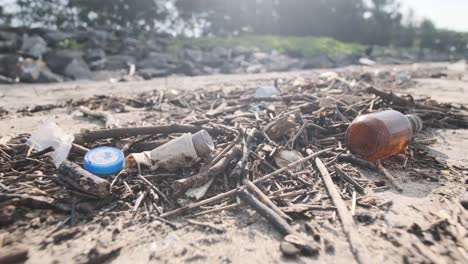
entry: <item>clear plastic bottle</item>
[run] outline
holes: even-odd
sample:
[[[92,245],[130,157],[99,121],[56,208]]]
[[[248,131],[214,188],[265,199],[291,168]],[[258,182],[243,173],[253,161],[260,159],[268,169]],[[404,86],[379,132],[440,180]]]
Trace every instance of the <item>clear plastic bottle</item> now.
[[[364,159],[372,161],[385,159],[393,155],[399,154],[404,150],[415,133],[422,129],[423,123],[419,117],[414,115],[404,115],[397,111],[389,110],[363,115],[358,117],[352,122],[347,131],[347,144],[350,151],[354,154]]]

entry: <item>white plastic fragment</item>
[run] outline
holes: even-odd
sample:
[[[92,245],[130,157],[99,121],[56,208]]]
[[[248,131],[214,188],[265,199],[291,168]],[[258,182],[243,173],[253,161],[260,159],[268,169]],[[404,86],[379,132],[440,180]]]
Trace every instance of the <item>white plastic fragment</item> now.
[[[305,157],[299,152],[294,150],[282,150],[273,158],[276,164],[281,168],[285,167],[289,164],[293,162],[297,161]]]
[[[36,130],[32,133],[26,144],[37,151],[41,151],[49,147],[51,147],[55,150],[49,154],[53,159],[54,165],[58,168],[63,161],[67,158],[71,148],[74,140],[74,136],[70,134],[65,133],[55,122],[49,119],[40,124]]]

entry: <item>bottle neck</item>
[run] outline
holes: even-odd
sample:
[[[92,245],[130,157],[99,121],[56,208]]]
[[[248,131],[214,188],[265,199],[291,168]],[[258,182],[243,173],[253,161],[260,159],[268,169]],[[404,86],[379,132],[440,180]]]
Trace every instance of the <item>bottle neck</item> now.
[[[405,115],[405,116],[409,121],[412,127],[413,133],[414,134],[422,130],[423,126],[423,122],[421,118],[419,116],[415,115]]]

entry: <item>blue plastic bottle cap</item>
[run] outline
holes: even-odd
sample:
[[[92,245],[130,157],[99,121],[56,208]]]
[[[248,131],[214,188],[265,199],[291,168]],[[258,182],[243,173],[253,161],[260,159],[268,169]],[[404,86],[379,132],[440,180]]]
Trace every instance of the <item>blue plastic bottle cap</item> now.
[[[99,147],[92,149],[86,153],[83,161],[85,169],[93,174],[102,175],[112,174],[121,170],[124,164],[124,156],[123,152],[119,149],[112,147]]]

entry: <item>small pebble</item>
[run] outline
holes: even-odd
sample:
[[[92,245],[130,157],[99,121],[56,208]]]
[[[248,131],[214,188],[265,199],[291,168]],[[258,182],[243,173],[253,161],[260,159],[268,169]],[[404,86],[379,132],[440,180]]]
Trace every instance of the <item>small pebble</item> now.
[[[376,180],[375,179],[374,184],[378,187],[382,187],[386,185],[385,181],[380,179]]]
[[[280,249],[283,254],[287,257],[293,257],[297,256],[300,252],[300,250],[295,246],[291,243],[284,241],[282,241],[280,245]]]

